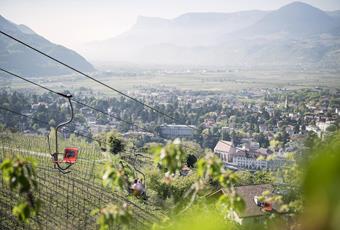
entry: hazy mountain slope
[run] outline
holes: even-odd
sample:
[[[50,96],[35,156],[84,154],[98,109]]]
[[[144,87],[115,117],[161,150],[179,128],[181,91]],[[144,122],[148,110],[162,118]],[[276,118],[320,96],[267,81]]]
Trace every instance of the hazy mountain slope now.
[[[171,20],[167,19],[140,17],[135,25],[127,32],[117,37],[106,41],[93,44],[88,51],[99,51],[96,57],[112,61],[127,61],[131,63],[146,64],[221,66],[231,65],[258,66],[264,65],[268,66],[279,65],[284,66],[291,65],[339,67],[340,62],[333,59],[339,57],[340,41],[340,21],[336,18],[337,12],[326,12],[304,3],[295,2],[270,12],[251,11],[228,14],[218,13],[188,13]]]
[[[228,66],[280,66],[298,66],[319,66],[337,67],[338,61],[334,60],[340,52],[340,40],[335,38],[330,37],[328,38],[316,38],[288,40],[289,39],[274,39],[260,38],[248,40],[244,39],[239,39],[231,40],[223,44],[212,47],[182,47],[169,44],[162,44],[145,47],[140,53],[140,57],[136,58],[141,64],[158,63],[170,65],[175,65]]]
[[[327,14],[333,18],[339,21],[338,22],[340,21],[340,10],[336,10],[338,11],[328,11]]]
[[[0,66],[18,74],[22,74],[25,76],[36,76],[57,75],[70,73],[72,72],[56,63],[51,61],[47,58],[42,56],[18,43],[0,34]],[[72,50],[66,48],[52,43],[37,34],[25,25],[17,25],[5,19],[4,17],[0,16],[0,29],[5,32],[17,38],[22,40],[35,47],[81,70],[86,72],[94,70],[93,66],[81,56]]]
[[[307,4],[299,2],[294,2],[268,14],[258,22],[253,25],[245,30],[245,34],[250,35],[264,35],[278,33],[287,33],[292,36],[303,36],[328,32],[332,29],[336,27],[336,21],[326,13],[323,11]]]
[[[136,24],[128,31],[114,38],[103,41],[87,44],[82,53],[94,59],[103,59],[123,61],[131,61],[135,57],[147,46],[163,44],[170,44],[176,46],[194,47],[197,46],[211,46],[215,45],[219,37],[226,33],[242,29],[254,23],[262,18],[268,12],[260,11],[245,11],[234,13],[191,13],[185,14],[173,19],[167,19],[147,17],[138,17]]]

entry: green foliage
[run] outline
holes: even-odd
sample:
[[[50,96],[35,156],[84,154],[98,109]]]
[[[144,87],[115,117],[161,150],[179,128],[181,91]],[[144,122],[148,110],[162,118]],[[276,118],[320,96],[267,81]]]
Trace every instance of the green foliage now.
[[[198,180],[196,183],[195,190],[193,197],[208,184],[215,183],[222,189],[223,195],[219,197],[217,204],[217,208],[223,213],[230,219],[237,222],[239,221],[237,214],[242,213],[245,207],[245,204],[242,198],[237,195],[234,186],[237,181],[237,177],[235,173],[228,170],[224,170],[223,165],[221,161],[214,153],[208,152],[204,158],[200,159],[197,165],[197,170]]]
[[[107,230],[111,229],[112,226],[117,227],[119,226],[123,228],[123,229],[127,229],[131,220],[132,220],[132,215],[133,215],[132,211],[126,203],[122,205],[109,204],[105,207],[100,209],[96,209],[91,212],[92,216],[98,215],[97,222],[98,225],[100,230]]]
[[[204,152],[203,150],[198,143],[191,141],[184,141],[183,140],[182,145],[184,149],[187,154],[188,155],[192,155],[196,157],[198,159],[204,156]]]
[[[99,145],[102,149],[102,150],[107,151],[113,154],[117,154],[123,152],[125,149],[125,143],[122,137],[116,130],[112,130],[111,132],[104,132],[99,134],[95,137]]]
[[[321,146],[318,150],[314,152],[314,156],[306,169],[303,184],[302,182],[303,188],[304,200],[305,206],[302,221],[302,225],[304,229],[338,229],[340,224],[339,215],[340,217],[340,198],[339,194],[340,188],[340,142],[340,133],[338,133]]]
[[[111,158],[111,160],[105,166],[103,170],[102,182],[104,187],[111,187],[113,191],[117,190],[124,191],[128,191],[130,187],[131,182],[134,178],[134,172],[131,166],[121,160],[115,158]],[[100,209],[96,209],[91,212],[92,215],[98,215],[97,219],[97,223],[100,227],[100,230],[107,230],[114,226],[121,226],[125,229],[127,229],[128,225],[132,218],[132,212],[127,204],[119,205],[110,204],[105,207]]]
[[[21,221],[28,223],[30,218],[35,216],[39,209],[40,205],[40,201],[35,199],[32,192],[37,191],[37,184],[35,170],[35,164],[33,160],[29,159],[24,159],[16,157],[12,159],[6,159],[1,163],[0,168],[2,172],[2,176],[4,181],[8,184],[11,190],[16,190],[21,199],[12,210],[14,216],[15,216]]]
[[[37,209],[31,207],[29,203],[27,202],[19,202],[21,203],[17,203],[13,208],[12,212],[14,216],[15,216],[21,221],[28,223],[29,218],[34,217],[37,213],[36,214]]]
[[[117,154],[123,151],[124,151],[125,146],[122,137],[116,132],[112,131],[112,132],[107,133],[106,140],[108,146],[107,146],[110,153]]]
[[[159,146],[151,148],[151,152],[155,155],[155,163],[159,164],[163,172],[165,172],[169,174],[174,174],[178,173],[181,168],[182,168],[183,164],[186,160],[186,153],[183,149],[182,145],[179,139],[177,139],[171,143],[169,143],[165,146],[163,147]]]
[[[337,126],[334,124],[332,124],[328,127],[327,127],[326,131],[331,132],[336,132],[337,130]]]
[[[239,171],[235,172],[235,174],[236,175],[238,179],[236,185],[248,185],[253,184],[253,175],[248,171]]]
[[[309,132],[308,132],[306,137],[305,138],[304,145],[308,148],[309,148],[312,153],[316,147],[317,149],[318,143],[319,145],[321,140],[318,137],[316,133],[312,131],[311,131]]]
[[[164,201],[167,199],[171,198],[174,203],[175,204],[179,202],[183,202],[184,197],[186,192],[189,190],[192,185],[197,179],[197,178],[196,174],[192,173],[191,172],[188,176],[182,177],[175,177],[171,179],[171,183],[167,183],[169,182],[163,179],[165,178],[158,172],[159,171],[153,170],[147,173],[147,177],[149,181],[149,189],[156,191],[158,198]]]
[[[256,171],[253,175],[253,184],[269,184],[273,183],[273,179],[274,180],[272,175],[271,172],[265,171]]]
[[[244,201],[241,197],[236,194],[229,195],[223,194],[224,195],[220,196],[216,206],[222,213],[225,213],[227,218],[236,222],[240,223],[241,221],[239,217],[239,214],[243,212],[245,209],[246,205]]]
[[[205,202],[200,202],[194,205],[191,209],[186,212],[167,220],[165,223],[155,223],[152,230],[162,230],[160,229],[169,230],[191,229],[198,230],[221,230],[236,229],[235,224],[225,219],[223,215],[213,206],[215,205],[210,205]]]
[[[219,180],[219,178],[221,175],[222,161],[212,153],[211,152],[206,154],[205,158],[200,159],[197,164],[197,173],[200,178],[206,180],[210,179]]]
[[[104,167],[102,176],[103,184],[104,187],[111,187],[113,191],[114,190],[126,190],[129,188],[130,182],[134,177],[134,173],[131,167],[126,163],[122,161],[116,162],[119,160],[112,160],[108,162],[107,162]]]

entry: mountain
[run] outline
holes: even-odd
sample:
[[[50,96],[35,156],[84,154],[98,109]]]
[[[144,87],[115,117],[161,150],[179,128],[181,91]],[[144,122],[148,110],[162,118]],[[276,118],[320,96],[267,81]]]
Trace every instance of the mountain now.
[[[340,21],[340,10],[336,10],[338,11],[328,11],[327,14],[333,18],[339,21]]]
[[[22,74],[25,76],[41,76],[58,75],[72,73],[70,70],[37,53],[9,38],[1,34],[0,35],[0,66],[11,71],[18,74]],[[44,38],[36,33],[28,27],[24,25],[18,25],[9,21],[0,15],[0,30],[13,36],[54,57],[63,61],[79,70],[87,72],[94,71],[94,67],[81,56],[74,51],[53,43]]]
[[[279,33],[286,33],[292,36],[301,36],[317,34],[326,33],[334,29],[337,25],[335,19],[330,16],[325,12],[310,5],[300,2],[294,2],[281,8],[268,14],[259,21],[245,30],[247,35],[265,35]]]
[[[97,60],[128,61],[133,61],[134,57],[137,57],[144,48],[149,46],[162,44],[188,47],[205,46],[210,46],[215,45],[218,38],[224,34],[239,30],[248,27],[263,17],[268,12],[262,11],[246,11],[234,13],[188,13],[173,19],[166,19],[140,16],[137,20],[136,24],[128,31],[116,37],[103,41],[87,44],[82,51],[83,54]]]
[[[262,11],[250,11],[231,13],[188,13],[173,19],[139,17],[136,24],[128,31],[121,35],[105,41],[89,44],[85,53],[100,61],[104,59],[114,62],[126,62],[142,64],[220,66],[289,66],[336,67],[340,67],[339,55],[340,51],[340,21],[337,17],[338,11],[326,12],[301,2],[294,2],[276,10],[268,12]]]

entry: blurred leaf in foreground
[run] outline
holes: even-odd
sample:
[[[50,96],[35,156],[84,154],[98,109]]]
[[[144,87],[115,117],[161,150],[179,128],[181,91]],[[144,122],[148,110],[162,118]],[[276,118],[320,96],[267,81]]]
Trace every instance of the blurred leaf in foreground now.
[[[303,184],[304,194],[304,201],[305,209],[302,218],[302,222],[303,229],[307,229],[311,230],[316,229],[339,229],[340,223],[340,166],[340,132],[334,136],[324,144],[314,154],[315,156],[307,168]]]

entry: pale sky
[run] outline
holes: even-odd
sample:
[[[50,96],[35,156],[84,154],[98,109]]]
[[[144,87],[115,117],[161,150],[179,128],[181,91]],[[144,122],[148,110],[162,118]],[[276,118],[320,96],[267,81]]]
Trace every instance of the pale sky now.
[[[0,14],[6,18],[17,24],[25,24],[35,31],[53,42],[72,48],[76,49],[86,42],[106,39],[117,35],[129,29],[136,22],[138,15],[168,18],[173,18],[187,12],[232,12],[236,11],[257,9],[264,10],[272,10],[294,1],[290,0],[52,0],[0,0]],[[340,0],[304,0],[304,2],[325,10],[340,10]]]

